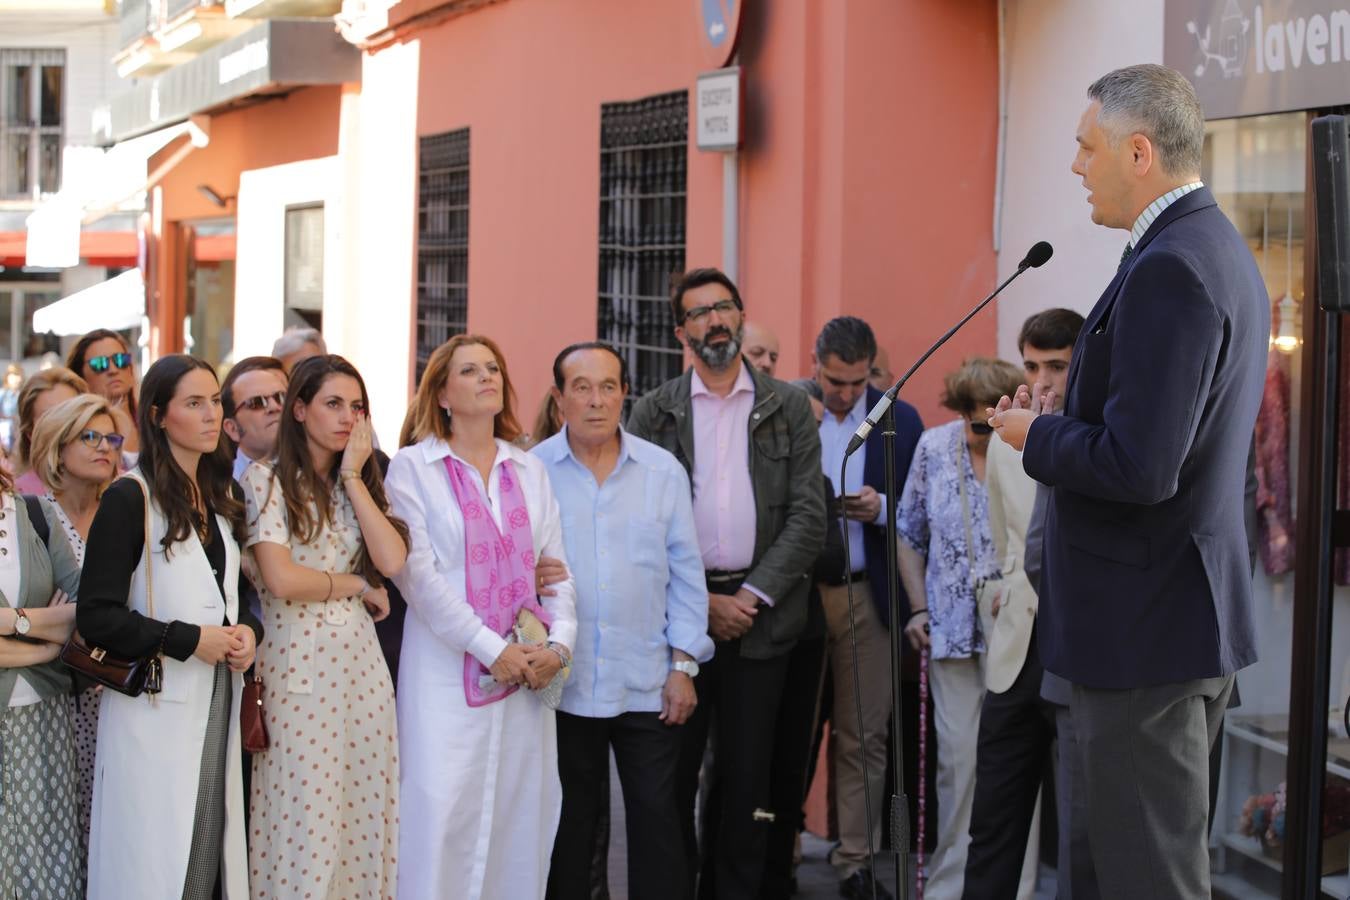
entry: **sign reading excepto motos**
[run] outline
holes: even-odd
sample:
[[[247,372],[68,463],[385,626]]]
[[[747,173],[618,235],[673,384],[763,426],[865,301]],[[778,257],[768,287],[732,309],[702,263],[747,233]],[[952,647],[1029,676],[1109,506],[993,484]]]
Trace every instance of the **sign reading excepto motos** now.
[[[730,67],[702,74],[698,77],[695,98],[696,133],[697,145],[700,150],[733,151],[738,148],[740,141],[741,71],[739,67]]]
[[[1225,118],[1331,106],[1350,102],[1350,0],[1166,0],[1164,63],[1186,75],[1195,85],[1207,118]]]

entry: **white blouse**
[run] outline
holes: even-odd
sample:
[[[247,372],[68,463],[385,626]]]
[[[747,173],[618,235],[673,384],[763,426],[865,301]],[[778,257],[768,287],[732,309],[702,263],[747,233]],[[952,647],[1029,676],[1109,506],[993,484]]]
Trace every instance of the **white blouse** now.
[[[16,524],[17,509],[16,494],[4,491],[0,509],[0,590],[11,608],[17,608],[22,605],[21,588],[21,556],[19,549]],[[16,678],[9,703],[10,708],[26,706],[40,701],[41,697],[20,672]]]
[[[400,450],[391,461],[385,483],[392,513],[407,523],[412,534],[408,561],[395,581],[413,611],[431,631],[455,651],[470,653],[489,668],[506,646],[505,639],[484,625],[465,598],[465,541],[462,515],[453,493],[444,463],[447,455],[459,459],[442,439],[430,438]],[[511,459],[522,487],[530,520],[536,558],[547,556],[566,561],[559,511],[544,465],[537,459],[503,440],[497,440],[497,455],[493,463],[486,492],[494,519],[501,525],[500,465]],[[556,594],[539,600],[552,618],[548,637],[572,650],[576,638],[575,585],[570,578],[552,586]],[[481,491],[481,474],[470,464],[469,470]]]

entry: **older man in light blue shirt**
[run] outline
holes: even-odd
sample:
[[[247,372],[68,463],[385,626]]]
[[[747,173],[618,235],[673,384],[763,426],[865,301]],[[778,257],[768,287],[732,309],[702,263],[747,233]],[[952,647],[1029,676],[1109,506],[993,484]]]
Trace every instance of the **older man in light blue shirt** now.
[[[566,347],[554,363],[554,394],[566,422],[562,431],[533,450],[546,465],[560,508],[567,553],[577,591],[578,633],[557,723],[563,802],[549,877],[549,897],[590,897],[592,853],[613,748],[627,810],[629,883],[640,897],[679,898],[689,883],[674,791],[680,727],[698,703],[692,679],[714,651],[707,629],[708,597],[686,472],[671,453],[625,432],[618,424],[628,386],[626,363],[609,345],[593,342]]]

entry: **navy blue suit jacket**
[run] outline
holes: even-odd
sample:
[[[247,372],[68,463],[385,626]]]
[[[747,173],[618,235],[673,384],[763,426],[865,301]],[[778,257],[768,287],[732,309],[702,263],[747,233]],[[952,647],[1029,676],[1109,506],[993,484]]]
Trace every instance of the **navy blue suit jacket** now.
[[[887,567],[885,551],[885,522],[881,525],[863,524],[863,538],[867,573],[877,611],[883,625],[889,627],[890,617],[887,592]],[[923,425],[917,410],[905,401],[897,399],[893,406],[895,425],[895,483],[897,492],[902,493],[918,440],[923,432]],[[883,459],[883,429],[879,426],[869,434],[864,446],[863,482],[881,494],[885,495],[885,469]],[[867,389],[866,406],[869,412],[883,394],[870,385]],[[909,603],[902,584],[899,589],[903,621],[908,619]],[[889,514],[894,515],[899,505],[899,495],[886,500]]]
[[[1250,251],[1205,187],[1176,200],[1152,224],[1092,310],[1073,350],[1064,416],[1039,416],[1030,427],[1023,458],[1027,473],[1053,488],[1047,512],[1037,641],[1045,668],[1080,685],[1105,689],[1141,687],[1229,674],[1257,660],[1251,611],[1252,586],[1243,516],[1246,464],[1264,381],[1270,326],[1269,298]]]

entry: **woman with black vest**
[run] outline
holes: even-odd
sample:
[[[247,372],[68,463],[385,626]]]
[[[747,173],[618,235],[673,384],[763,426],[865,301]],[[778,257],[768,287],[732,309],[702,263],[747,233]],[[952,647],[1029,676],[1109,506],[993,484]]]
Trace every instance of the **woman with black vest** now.
[[[262,627],[237,598],[245,508],[232,479],[232,457],[222,437],[219,382],[209,364],[186,355],[171,355],[152,364],[143,379],[137,417],[141,448],[138,466],[104,493],[87,542],[77,626],[88,644],[128,658],[162,655],[162,691],[133,697],[105,690],[100,711],[89,859],[89,899],[129,897],[242,900],[248,896],[239,729],[242,674],[252,662]]]

